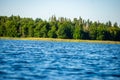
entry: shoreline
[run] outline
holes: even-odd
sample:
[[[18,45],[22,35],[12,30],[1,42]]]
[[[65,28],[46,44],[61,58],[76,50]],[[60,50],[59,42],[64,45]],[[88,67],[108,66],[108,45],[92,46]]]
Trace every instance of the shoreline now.
[[[100,43],[113,44],[120,44],[120,41],[115,41],[101,40],[87,40],[73,39],[66,39],[52,38],[42,38],[28,37],[25,38],[21,37],[23,38],[19,37],[21,38],[13,37],[0,37],[0,40],[29,40],[42,41],[47,41],[60,42],[82,42],[95,43]]]

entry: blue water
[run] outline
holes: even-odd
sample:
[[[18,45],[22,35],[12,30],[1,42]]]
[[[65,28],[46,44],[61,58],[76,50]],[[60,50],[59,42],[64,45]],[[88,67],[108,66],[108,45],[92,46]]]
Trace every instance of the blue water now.
[[[0,80],[120,80],[120,44],[108,44],[88,43],[81,43],[73,42],[75,43],[69,42],[55,42],[39,41],[19,40],[0,40]]]

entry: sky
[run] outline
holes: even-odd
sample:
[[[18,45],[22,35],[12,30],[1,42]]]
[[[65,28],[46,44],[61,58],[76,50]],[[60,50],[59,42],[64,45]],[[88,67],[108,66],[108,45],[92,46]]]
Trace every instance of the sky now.
[[[110,20],[113,23],[117,22],[120,26],[120,0],[0,0],[0,16],[5,16],[18,15],[22,17],[29,17],[34,19],[36,18],[40,18],[48,20],[52,15],[55,15],[57,17],[64,17],[72,19],[75,18],[79,18],[80,16],[84,19],[86,20],[89,19],[93,21],[97,21],[104,22],[104,23]]]

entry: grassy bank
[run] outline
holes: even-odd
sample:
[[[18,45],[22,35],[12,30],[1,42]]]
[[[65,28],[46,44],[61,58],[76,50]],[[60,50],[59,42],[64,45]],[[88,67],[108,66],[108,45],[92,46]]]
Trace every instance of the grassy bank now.
[[[22,38],[8,37],[0,37],[0,39],[4,39],[9,40],[7,39],[12,40],[38,40],[45,41],[49,41],[62,42],[83,42],[96,43],[101,43],[114,44],[120,44],[120,41],[108,41],[94,40],[87,40],[73,39],[62,39],[48,38],[34,38],[32,37]]]

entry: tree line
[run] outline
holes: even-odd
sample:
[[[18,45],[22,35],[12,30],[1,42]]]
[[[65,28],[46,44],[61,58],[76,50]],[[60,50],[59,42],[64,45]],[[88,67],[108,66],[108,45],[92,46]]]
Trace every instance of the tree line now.
[[[22,18],[19,16],[13,16],[13,15],[9,17],[5,16],[0,16],[0,37],[32,37],[49,38],[54,38],[71,39],[76,39],[93,40],[107,40],[120,41],[120,25],[119,27],[117,23],[112,24],[111,21],[109,21],[105,23],[101,23],[98,21],[93,22],[88,19],[89,20],[85,20],[80,17],[78,18],[80,19],[75,18],[72,20],[68,18],[60,17],[57,20],[56,16],[54,16],[50,17],[48,21],[44,20],[40,19],[42,18],[37,18],[34,20],[31,18]]]

